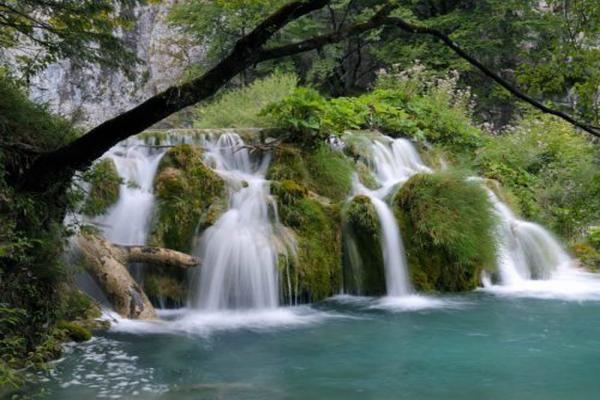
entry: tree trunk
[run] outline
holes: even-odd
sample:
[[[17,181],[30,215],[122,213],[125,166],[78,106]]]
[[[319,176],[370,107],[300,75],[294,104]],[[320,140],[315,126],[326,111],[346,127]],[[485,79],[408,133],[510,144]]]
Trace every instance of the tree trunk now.
[[[157,318],[157,313],[146,295],[130,274],[126,266],[129,262],[140,262],[186,268],[194,267],[200,265],[200,259],[173,250],[140,246],[122,246],[114,245],[95,235],[79,235],[76,242],[84,255],[86,269],[101,287],[117,313],[125,318],[146,320]]]

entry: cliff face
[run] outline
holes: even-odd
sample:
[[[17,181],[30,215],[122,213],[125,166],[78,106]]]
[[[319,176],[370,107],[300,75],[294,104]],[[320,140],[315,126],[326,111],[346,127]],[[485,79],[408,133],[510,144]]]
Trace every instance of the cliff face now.
[[[200,46],[183,49],[176,44],[179,36],[167,23],[168,10],[178,0],[167,0],[158,5],[139,6],[132,9],[124,9],[120,12],[129,14],[136,23],[131,29],[120,33],[127,45],[143,62],[136,67],[134,77],[130,80],[123,72],[97,67],[78,69],[66,60],[53,64],[32,80],[31,97],[34,101],[47,103],[53,111],[60,113],[80,125],[88,127],[96,125],[136,105],[173,84],[180,78],[184,70],[189,64],[202,58],[204,49]]]

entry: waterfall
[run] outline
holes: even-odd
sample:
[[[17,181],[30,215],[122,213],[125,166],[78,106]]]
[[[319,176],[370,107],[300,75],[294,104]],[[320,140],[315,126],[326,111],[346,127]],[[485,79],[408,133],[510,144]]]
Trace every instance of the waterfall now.
[[[94,219],[102,228],[104,237],[111,242],[123,245],[136,245],[145,244],[149,229],[150,219],[154,204],[153,181],[161,158],[164,154],[164,150],[156,151],[143,146],[141,142],[133,141],[133,143],[127,143],[123,146],[117,146],[109,151],[106,156],[114,161],[119,176],[123,179],[123,183],[120,187],[119,201],[109,209],[107,213]]]
[[[498,269],[500,281],[503,285],[515,285],[531,279],[551,279],[555,273],[569,268],[571,260],[559,243],[549,232],[542,227],[534,223],[519,220],[509,208],[499,200],[492,190],[486,187],[490,199],[499,218],[498,235],[499,244],[498,257]]]
[[[431,171],[422,161],[412,143],[405,139],[395,139],[384,137],[385,142],[376,140],[371,144],[372,156],[372,165],[374,169],[376,179],[380,186],[378,190],[370,190],[365,187],[355,178],[354,193],[369,196],[378,216],[381,227],[382,239],[381,246],[384,262],[387,295],[392,297],[408,295],[413,291],[408,274],[407,262],[402,239],[395,217],[392,211],[384,199],[392,190],[405,182],[412,176],[418,173]]]
[[[194,278],[191,302],[193,308],[210,311],[230,309],[265,309],[278,307],[277,255],[273,241],[273,233],[269,210],[275,205],[270,198],[270,187],[265,175],[271,157],[266,156],[256,162],[251,159],[242,139],[236,133],[225,133],[215,140],[209,138],[204,145],[207,150],[206,159],[216,172],[226,179],[230,189],[229,209],[209,228],[204,232],[194,253],[203,259],[203,268]]]

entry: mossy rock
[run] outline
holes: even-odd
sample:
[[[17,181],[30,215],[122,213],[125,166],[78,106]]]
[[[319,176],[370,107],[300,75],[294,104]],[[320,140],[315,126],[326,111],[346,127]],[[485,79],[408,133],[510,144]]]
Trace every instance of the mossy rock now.
[[[379,219],[371,200],[367,196],[359,195],[353,198],[344,208],[342,213],[344,238],[344,262],[343,266],[344,288],[347,293],[359,295],[382,295],[386,294],[385,270],[381,245],[381,229]]]
[[[450,171],[432,174],[421,174],[413,177],[395,194],[393,202],[394,210],[404,240],[413,284],[417,289],[425,291],[456,292],[471,290],[477,287],[480,282],[480,276],[483,269],[493,270],[495,265],[497,242],[495,236],[497,221],[487,194],[479,183],[465,180],[462,175]]]
[[[56,327],[61,331],[62,331],[66,338],[70,339],[76,342],[82,342],[90,340],[93,337],[90,331],[79,324],[72,321],[61,320],[57,322]]]
[[[289,260],[290,266],[285,265],[286,260],[282,258],[280,274],[283,282],[290,280],[296,290],[296,298],[301,302],[312,302],[321,300],[338,292],[341,285],[341,250],[339,230],[339,214],[334,207],[329,207],[312,198],[306,197],[307,190],[301,184],[288,180],[281,183],[274,183],[273,192],[277,197],[280,222],[293,231],[297,244],[296,255]],[[286,298],[286,302],[290,302],[291,298]],[[292,295],[286,292],[287,297]]]
[[[144,291],[154,306],[161,307],[180,307],[184,305],[187,294],[187,284],[185,271],[181,270],[175,270],[172,268],[166,268],[152,267],[153,269],[145,274],[143,284]]]
[[[321,196],[337,201],[343,201],[350,191],[352,183],[353,166],[351,160],[342,153],[331,149],[325,144],[313,149],[301,149],[288,145],[282,146],[274,151],[273,158],[267,173],[267,179],[274,181],[294,181],[304,186],[311,191]]]
[[[119,175],[113,160],[106,158],[98,162],[88,171],[84,175],[84,180],[90,184],[90,189],[82,209],[83,213],[91,217],[104,214],[110,207],[118,201],[120,192],[120,186],[123,181]]]
[[[327,145],[323,145],[306,154],[306,163],[310,176],[309,188],[320,195],[331,199],[334,201],[342,201],[346,199],[352,187],[352,177],[354,170],[352,161],[341,152],[332,149]]]
[[[213,203],[224,203],[226,190],[223,179],[216,174],[202,162],[202,152],[200,148],[187,144],[183,144],[171,148],[161,160],[155,180],[154,185],[158,205],[150,238],[150,244],[165,247],[189,253],[192,245],[192,239],[198,230],[203,230],[218,218],[218,209],[223,211],[224,207],[214,207]]]
[[[280,181],[287,180],[302,183],[307,183],[310,179],[310,175],[303,158],[303,151],[298,148],[288,145],[282,145],[274,149],[271,162],[267,173],[266,178],[273,181]]]

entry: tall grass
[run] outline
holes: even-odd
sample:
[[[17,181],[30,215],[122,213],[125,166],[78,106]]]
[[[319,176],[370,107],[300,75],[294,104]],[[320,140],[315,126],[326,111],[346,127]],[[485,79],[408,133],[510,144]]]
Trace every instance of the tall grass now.
[[[257,80],[248,86],[238,89],[228,91],[213,101],[197,108],[194,124],[195,128],[240,128],[267,127],[272,125],[270,118],[261,114],[261,110],[268,104],[279,101],[288,96],[293,92],[297,84],[296,75],[284,73],[276,73],[265,78]]]

